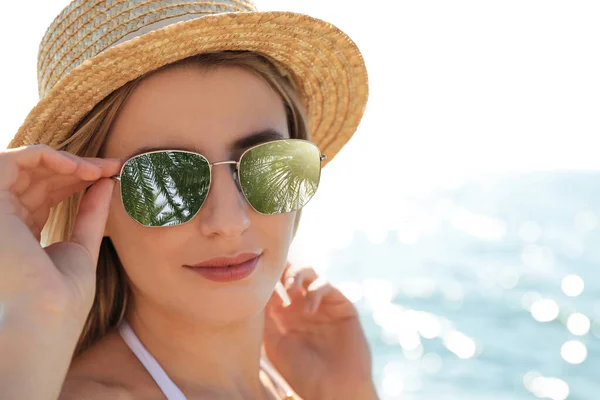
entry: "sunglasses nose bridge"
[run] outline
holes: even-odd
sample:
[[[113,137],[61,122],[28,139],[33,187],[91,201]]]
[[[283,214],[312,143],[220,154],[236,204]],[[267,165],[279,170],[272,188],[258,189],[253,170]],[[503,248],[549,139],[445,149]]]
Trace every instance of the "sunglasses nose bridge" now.
[[[239,161],[222,161],[220,162],[210,163],[211,171],[211,175],[212,173],[212,167],[220,165],[235,164],[236,168],[233,172],[234,181],[235,180],[237,184],[237,175],[239,167]]]
[[[209,165],[213,166],[225,164],[236,164],[236,168],[239,162],[231,160],[232,161],[224,161],[212,163]]]
[[[239,166],[240,162],[231,160],[229,161],[224,161],[212,163],[209,163],[209,164],[211,171],[211,176],[212,174],[212,169],[214,166],[223,165],[228,165],[234,164],[235,168],[233,172],[233,179],[241,192],[241,188],[238,177]]]
[[[234,165],[239,164],[235,161],[223,161],[221,162],[209,163],[211,177],[210,188],[202,207],[206,210],[202,218],[204,219],[202,225],[207,234],[220,231],[223,236],[230,237],[240,236],[238,233],[248,228],[249,221],[246,208],[243,204],[244,199],[237,175],[237,167],[233,172],[233,180],[240,197],[233,195],[231,183],[229,180],[231,176],[228,171],[221,171],[224,175],[220,177],[215,177],[216,170],[212,170],[212,167],[219,165]],[[219,184],[216,180],[220,180]]]

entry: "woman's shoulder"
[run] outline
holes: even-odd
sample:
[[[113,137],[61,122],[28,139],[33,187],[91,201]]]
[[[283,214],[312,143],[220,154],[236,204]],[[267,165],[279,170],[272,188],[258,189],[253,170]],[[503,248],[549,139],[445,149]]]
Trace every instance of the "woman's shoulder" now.
[[[59,400],[90,399],[88,400],[103,399],[127,400],[137,398],[160,398],[160,392],[156,393],[156,387],[139,364],[116,332],[112,331],[80,355],[73,360],[68,371]]]

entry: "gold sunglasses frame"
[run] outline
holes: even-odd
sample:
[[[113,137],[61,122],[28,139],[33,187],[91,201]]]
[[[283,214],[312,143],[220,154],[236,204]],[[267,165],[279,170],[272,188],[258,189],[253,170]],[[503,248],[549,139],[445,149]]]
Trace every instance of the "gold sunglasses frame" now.
[[[115,180],[120,183],[124,168],[126,163],[135,158],[149,154],[167,152],[169,151],[174,152],[188,153],[200,156],[205,159],[209,167],[209,181],[208,190],[204,201],[194,215],[190,217],[187,221],[176,225],[156,226],[150,226],[142,224],[130,215],[125,208],[123,198],[122,186],[119,184],[120,196],[122,205],[128,214],[134,221],[142,226],[150,228],[162,228],[172,226],[177,226],[185,224],[193,220],[197,215],[201,209],[209,195],[212,185],[212,166],[232,164],[236,165],[233,174],[233,178],[235,182],[247,203],[258,213],[262,215],[277,215],[285,213],[271,214],[266,214],[259,211],[251,204],[243,190],[239,181],[239,169],[241,161],[245,154],[258,147],[276,142],[285,141],[299,141],[313,145],[317,150],[319,154],[320,162],[327,160],[327,156],[322,154],[318,146],[314,143],[308,140],[302,139],[277,139],[257,144],[245,150],[240,156],[237,161],[233,160],[229,160],[210,163],[207,157],[198,152],[183,150],[166,149],[149,151],[135,155],[125,160],[118,175],[111,176],[110,178]],[[322,165],[321,163],[319,177],[319,183],[321,177]],[[312,200],[311,198],[302,208]]]

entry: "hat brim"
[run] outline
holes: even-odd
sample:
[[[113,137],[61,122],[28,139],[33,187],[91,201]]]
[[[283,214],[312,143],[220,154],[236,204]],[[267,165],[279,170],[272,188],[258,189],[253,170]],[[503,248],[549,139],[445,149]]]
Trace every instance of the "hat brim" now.
[[[368,95],[368,85],[366,68],[361,54],[354,42],[343,32],[329,23],[306,15],[288,12],[247,12],[210,15],[166,26],[117,45],[84,62],[58,81],[48,93],[30,112],[8,147],[12,148],[32,144],[46,144],[55,147],[68,138],[76,124],[97,104],[112,92],[133,79],[166,65],[196,54],[229,50],[247,50],[263,54],[275,60],[288,70],[305,105],[312,139],[327,157],[327,162],[331,161],[356,130],[364,112]]]

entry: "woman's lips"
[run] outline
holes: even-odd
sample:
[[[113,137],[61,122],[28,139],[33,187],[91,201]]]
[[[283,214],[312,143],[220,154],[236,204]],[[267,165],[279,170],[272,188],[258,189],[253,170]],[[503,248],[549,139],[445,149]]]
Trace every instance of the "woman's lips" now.
[[[219,267],[212,266],[204,267],[197,267],[185,266],[185,267],[201,274],[203,277],[212,281],[221,282],[229,282],[243,279],[250,275],[255,269],[261,256],[259,255],[242,263],[229,266]]]
[[[256,251],[254,252],[248,252],[242,253],[232,257],[217,257],[209,259],[190,266],[192,267],[224,267],[234,265],[241,264],[260,255],[263,251]]]

